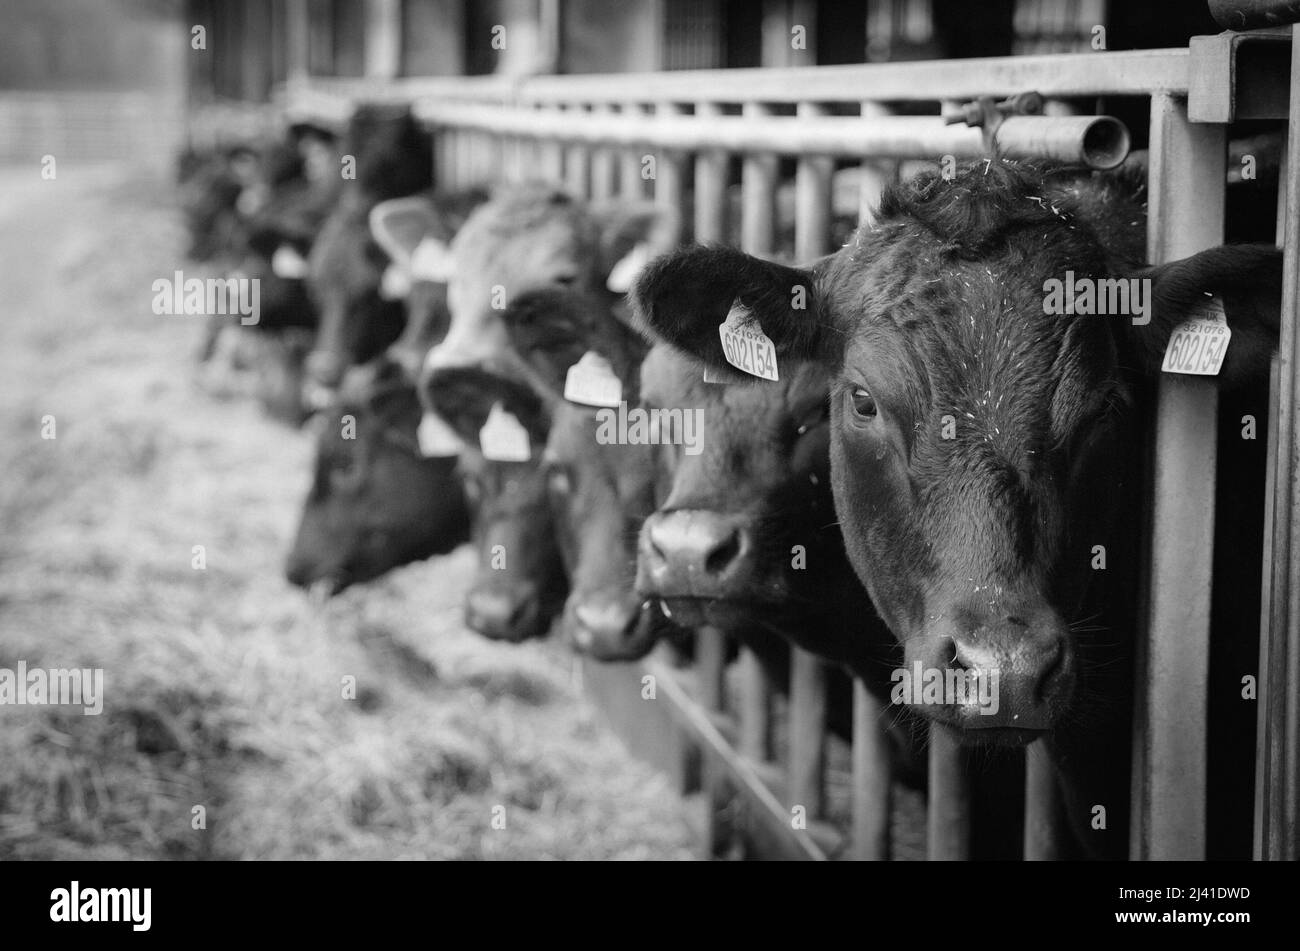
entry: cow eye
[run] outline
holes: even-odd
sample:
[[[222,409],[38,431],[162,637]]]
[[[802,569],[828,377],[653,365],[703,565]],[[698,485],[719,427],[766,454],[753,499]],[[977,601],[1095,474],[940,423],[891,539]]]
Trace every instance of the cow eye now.
[[[858,416],[864,418],[875,418],[878,412],[875,400],[865,388],[857,387],[852,390],[851,396],[854,413]]]

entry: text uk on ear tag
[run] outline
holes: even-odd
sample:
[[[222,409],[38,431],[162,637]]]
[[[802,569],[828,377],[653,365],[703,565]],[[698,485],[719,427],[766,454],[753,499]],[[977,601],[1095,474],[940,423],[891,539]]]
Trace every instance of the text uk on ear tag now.
[[[1161,368],[1162,372],[1195,375],[1217,375],[1221,370],[1231,337],[1231,330],[1228,326],[1222,300],[1217,297],[1207,297],[1188,311],[1187,319],[1172,331]]]
[[[422,417],[417,430],[417,441],[421,454],[425,457],[442,457],[459,455],[463,447],[462,441],[446,422],[435,414],[426,412]]]
[[[308,269],[307,262],[297,250],[288,244],[281,244],[276,248],[271,260],[271,269],[276,276],[286,279],[301,279],[306,277]]]
[[[449,249],[443,242],[431,237],[426,237],[421,240],[412,253],[410,263],[411,279],[441,283],[446,283],[450,280],[452,265]]]
[[[757,321],[743,304],[737,301],[732,304],[725,321],[718,327],[725,359],[729,364],[744,372],[757,377],[773,381],[778,381],[777,363],[774,344],[763,332]]]
[[[589,351],[568,370],[563,394],[565,399],[571,402],[588,406],[617,408],[622,400],[622,381],[616,376],[610,363],[603,357],[593,351]]]
[[[528,432],[515,416],[505,410],[500,403],[496,403],[492,408],[486,421],[479,434],[480,446],[484,456],[488,460],[504,462],[527,462],[531,456]]]

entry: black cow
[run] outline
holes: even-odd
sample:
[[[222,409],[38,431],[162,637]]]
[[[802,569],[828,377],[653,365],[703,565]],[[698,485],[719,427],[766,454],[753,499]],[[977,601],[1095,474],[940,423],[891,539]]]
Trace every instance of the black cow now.
[[[398,365],[382,359],[350,371],[332,406],[320,413],[315,472],[286,568],[287,580],[304,588],[322,582],[333,595],[352,584],[370,580],[399,565],[449,551],[469,537],[469,515],[454,457],[424,457],[416,440],[421,411],[418,396]]]
[[[986,716],[970,701],[921,704],[918,711],[978,742],[1019,744],[1045,735],[1064,780],[1069,817],[1091,853],[1123,855],[1127,796],[1127,716],[1141,518],[1137,447],[1150,386],[1175,326],[1209,293],[1221,297],[1233,336],[1219,378],[1229,387],[1265,374],[1278,326],[1280,253],[1271,247],[1221,247],[1157,268],[1142,265],[1145,220],[1140,184],[1120,176],[1090,176],[1040,165],[996,161],[974,165],[950,181],[928,174],[885,193],[875,228],[862,230],[847,247],[807,268],[785,267],[724,249],[690,249],[655,262],[634,292],[640,316],[653,331],[715,366],[726,366],[718,328],[738,302],[774,343],[777,361],[815,360],[831,378],[831,484],[850,559],[912,665],[999,680],[999,712]],[[1048,314],[1053,280],[1146,280],[1148,315]],[[1089,830],[1090,807],[1108,804],[1110,834]],[[1107,546],[1108,571],[1091,571],[1097,543]]]

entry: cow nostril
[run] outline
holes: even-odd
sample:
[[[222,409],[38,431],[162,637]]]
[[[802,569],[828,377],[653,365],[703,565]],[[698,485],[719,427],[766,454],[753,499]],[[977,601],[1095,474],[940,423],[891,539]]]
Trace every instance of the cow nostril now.
[[[1018,616],[1009,616],[1005,619],[1007,623],[1018,627],[1027,628],[1028,624],[1024,619]]]
[[[741,552],[741,538],[739,530],[732,530],[722,541],[711,549],[705,558],[704,567],[707,574],[718,575],[724,573],[738,558]]]
[[[937,657],[942,665],[942,669],[948,669],[961,671],[969,669],[969,665],[961,658],[959,647],[955,639],[946,638]]]
[[[1057,640],[1048,650],[1035,689],[1035,702],[1043,703],[1052,691],[1055,682],[1058,678],[1062,671],[1066,654],[1062,640]]]

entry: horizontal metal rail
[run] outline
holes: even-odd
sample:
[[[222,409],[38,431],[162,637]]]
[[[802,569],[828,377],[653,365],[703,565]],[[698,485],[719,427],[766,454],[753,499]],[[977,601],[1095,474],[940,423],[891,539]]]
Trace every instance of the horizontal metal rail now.
[[[416,117],[433,125],[564,142],[598,145],[639,146],[690,151],[713,149],[736,152],[891,158],[950,155],[965,159],[984,157],[987,151],[980,129],[946,124],[938,117],[836,117],[814,116],[783,117],[762,115],[692,117],[673,115],[646,117],[617,114],[543,111],[516,107],[496,107],[423,101],[415,104]],[[1117,166],[1127,152],[1127,135],[1122,126],[1105,117],[1071,116],[1063,117],[1009,117],[995,133],[998,150],[1012,157],[1052,158],[1106,168]]]
[[[1185,95],[1189,85],[1189,61],[1187,49],[1150,50],[772,69],[756,68],[699,70],[641,73],[521,77],[461,77],[377,80],[311,79],[311,86],[325,93],[355,100],[417,101],[423,98],[513,101],[521,103],[604,103],[609,104],[712,101],[726,103],[852,102],[867,99],[884,102],[909,102],[1010,95],[1032,89],[1050,97],[1169,94]]]

